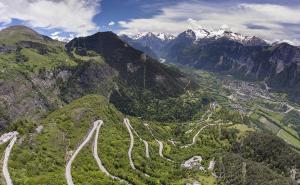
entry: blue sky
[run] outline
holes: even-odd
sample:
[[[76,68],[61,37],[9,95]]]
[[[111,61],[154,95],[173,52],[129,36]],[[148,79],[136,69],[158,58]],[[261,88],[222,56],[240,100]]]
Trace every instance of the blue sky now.
[[[287,40],[296,44],[300,44],[300,0],[0,0],[0,29],[11,25],[22,24],[29,26],[44,34],[57,39],[69,39],[74,37],[88,35],[100,31],[112,30],[118,33],[134,34],[140,32],[168,32],[176,34],[190,28],[194,28],[217,29],[226,24],[232,31],[239,32],[246,35],[255,35],[271,41],[282,40]]]

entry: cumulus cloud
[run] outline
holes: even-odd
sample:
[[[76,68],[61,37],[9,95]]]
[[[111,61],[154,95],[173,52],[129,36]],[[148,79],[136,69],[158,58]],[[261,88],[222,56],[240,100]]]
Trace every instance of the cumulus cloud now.
[[[18,19],[33,27],[37,27],[49,29],[60,29],[66,32],[73,32],[82,35],[88,34],[93,31],[98,29],[97,25],[92,20],[95,15],[99,13],[99,9],[101,0],[34,0],[1,0],[0,5],[0,23],[4,24],[8,24],[14,19]]]
[[[149,31],[156,32],[168,32],[176,34],[181,32],[189,28],[196,28],[217,29],[224,25],[228,25],[232,31],[239,32],[248,35],[255,35],[271,41],[280,40],[291,40],[295,41],[295,38],[299,44],[300,38],[297,39],[297,34],[299,38],[299,34],[295,30],[288,26],[284,26],[284,24],[291,24],[295,25],[300,24],[300,6],[289,7],[284,5],[270,4],[237,3],[234,4],[230,3],[225,3],[217,5],[212,3],[203,3],[194,1],[192,2],[180,3],[176,5],[161,8],[158,14],[150,18],[134,19],[127,21],[122,21],[118,22],[121,28],[122,28],[121,33],[130,34],[138,32],[145,32]]]
[[[111,23],[110,21],[108,25],[110,26],[114,26],[115,24],[114,20],[113,22],[112,20]]]

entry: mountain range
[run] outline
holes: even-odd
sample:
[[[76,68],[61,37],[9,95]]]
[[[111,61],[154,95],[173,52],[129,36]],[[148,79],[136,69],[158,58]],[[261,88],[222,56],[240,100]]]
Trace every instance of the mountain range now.
[[[142,34],[135,37],[119,36],[111,32],[99,32],[89,36],[76,38],[67,43],[60,42],[52,39],[24,26],[13,26],[0,31],[0,151],[3,155],[0,183],[12,185],[71,185],[76,184],[89,185],[93,184],[114,185],[180,185],[184,184],[223,185],[241,184],[262,185],[296,185],[299,181],[300,149],[300,105],[287,100],[285,96],[265,90],[259,83],[237,80],[228,74],[247,79],[265,80],[270,84],[274,81],[278,81],[278,88],[294,84],[298,87],[299,57],[298,49],[288,44],[269,45],[257,37],[246,37],[225,31],[221,34],[204,32],[199,33],[189,30],[176,37],[166,34]],[[183,65],[207,70],[212,72],[183,67]],[[169,63],[162,63],[165,59]]]
[[[155,34],[148,33],[137,36],[126,37],[121,35],[121,38],[133,46],[147,53],[150,51],[149,55],[170,63],[188,66],[201,69],[233,75],[242,79],[258,81],[265,81],[267,85],[275,91],[280,91],[289,92],[291,98],[299,102],[300,84],[300,48],[286,43],[277,43],[271,44],[255,36],[246,36],[223,29],[215,31],[210,31],[203,29],[191,29],[181,33],[175,37],[167,37],[171,39],[161,39]],[[144,47],[138,47],[139,44]]]

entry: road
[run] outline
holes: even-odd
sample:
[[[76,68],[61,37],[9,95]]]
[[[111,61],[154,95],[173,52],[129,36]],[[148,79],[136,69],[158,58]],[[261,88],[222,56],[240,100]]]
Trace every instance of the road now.
[[[111,178],[115,180],[117,180],[121,182],[126,184],[131,185],[130,183],[125,180],[115,176],[111,175],[103,165],[103,164],[98,154],[98,141],[99,133],[100,129],[103,124],[103,121],[100,121],[96,129],[96,131],[93,147],[93,155],[101,171]]]
[[[133,162],[132,157],[132,152],[134,144],[134,139],[130,126],[129,120],[126,117],[124,120],[124,124],[125,124],[130,136],[130,144],[128,152],[128,156],[131,168],[134,170],[136,170],[136,168]]]
[[[147,141],[143,140],[142,140],[145,146],[145,153],[147,158],[150,158],[149,150],[149,146]]]
[[[188,131],[185,132],[185,134],[189,134],[195,130],[198,126],[199,124],[203,123],[205,117],[207,116],[207,119],[204,121],[209,121],[209,120],[213,113],[211,110],[211,109],[215,110],[216,105],[211,103],[208,110],[202,115],[199,121],[197,121],[197,125],[193,128],[188,130]]]
[[[293,109],[294,111],[294,107],[291,106],[287,104],[287,106],[289,109],[285,112],[286,114],[292,111]]]
[[[206,128],[210,126],[214,126],[219,124],[210,124],[203,126],[194,136],[192,142],[192,143],[182,146],[180,147],[182,148],[186,148],[190,147],[196,143],[196,140],[199,134]]]
[[[147,128],[152,136],[159,145],[159,156],[169,161],[174,162],[174,161],[170,160],[172,159],[166,158],[163,154],[163,150],[164,146],[162,142],[155,138],[154,134],[153,133],[148,124],[144,124]]]
[[[93,125],[92,129],[89,132],[86,138],[85,139],[76,150],[71,157],[66,166],[65,176],[67,181],[67,184],[70,185],[74,185],[72,178],[71,171],[71,167],[72,163],[82,148],[88,143],[92,136],[98,126],[102,121],[100,120],[98,120],[94,122]]]
[[[139,138],[140,140],[144,142],[146,149],[146,157],[150,157],[149,152],[148,144],[147,141],[143,140],[139,135],[134,129],[131,125],[129,119],[125,118],[124,121],[124,123],[126,126],[130,135],[130,146],[128,152],[129,159],[131,168],[135,170],[137,170],[133,162],[132,157],[132,152],[134,144],[134,139],[131,129],[132,129]],[[146,173],[143,174],[147,177],[151,177]]]
[[[143,140],[135,130],[130,123],[129,119],[128,121],[128,124],[129,126],[140,140],[144,143],[145,147],[145,153],[147,158],[150,158],[149,150],[149,146],[147,141]]]
[[[164,146],[162,142],[156,139],[155,138],[156,141],[159,145],[159,156],[169,161],[173,162],[175,161],[172,161],[172,160],[168,158],[163,155],[163,150]]]
[[[1,134],[0,141],[0,145],[5,143],[11,139],[15,136],[19,134],[18,133],[17,131],[12,131],[14,132],[9,132],[2,135]]]
[[[163,147],[164,147],[162,142],[158,140],[155,141],[159,144],[159,156],[163,158],[164,158],[163,153]]]
[[[11,140],[5,151],[4,159],[3,163],[3,167],[2,172],[6,182],[6,185],[13,185],[12,180],[9,174],[8,168],[8,164],[9,156],[14,145],[17,139],[18,132],[17,134],[17,131]]]

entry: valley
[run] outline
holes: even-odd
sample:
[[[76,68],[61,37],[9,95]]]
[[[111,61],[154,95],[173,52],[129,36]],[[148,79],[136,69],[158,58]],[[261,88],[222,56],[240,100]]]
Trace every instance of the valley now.
[[[66,44],[47,38],[28,28],[17,26],[3,30],[0,34],[10,33],[11,38],[0,39],[3,49],[0,53],[0,64],[1,68],[0,79],[0,124],[1,128],[0,147],[3,156],[2,165],[1,183],[11,185],[74,185],[78,184],[87,185],[95,184],[114,185],[120,184],[141,185],[171,185],[194,184],[213,185],[217,184],[294,185],[299,181],[300,149],[300,105],[290,99],[288,93],[275,91],[263,81],[251,81],[237,78],[226,73],[218,73],[169,63],[163,64],[129,45],[112,32],[99,32],[90,36],[76,38]]]
[[[299,109],[300,105],[291,101],[287,98],[286,94],[274,92],[266,87],[262,82],[241,81],[229,75],[221,75],[198,70],[194,71],[190,69],[185,69],[190,73],[194,73],[195,77],[198,76],[199,80],[203,83],[203,87],[213,94],[220,104],[235,110],[250,118],[252,126],[258,129],[266,129],[284,139],[289,144],[299,149],[300,145],[299,138],[299,132],[298,127],[300,111]],[[207,85],[208,83],[213,84],[211,87]]]

